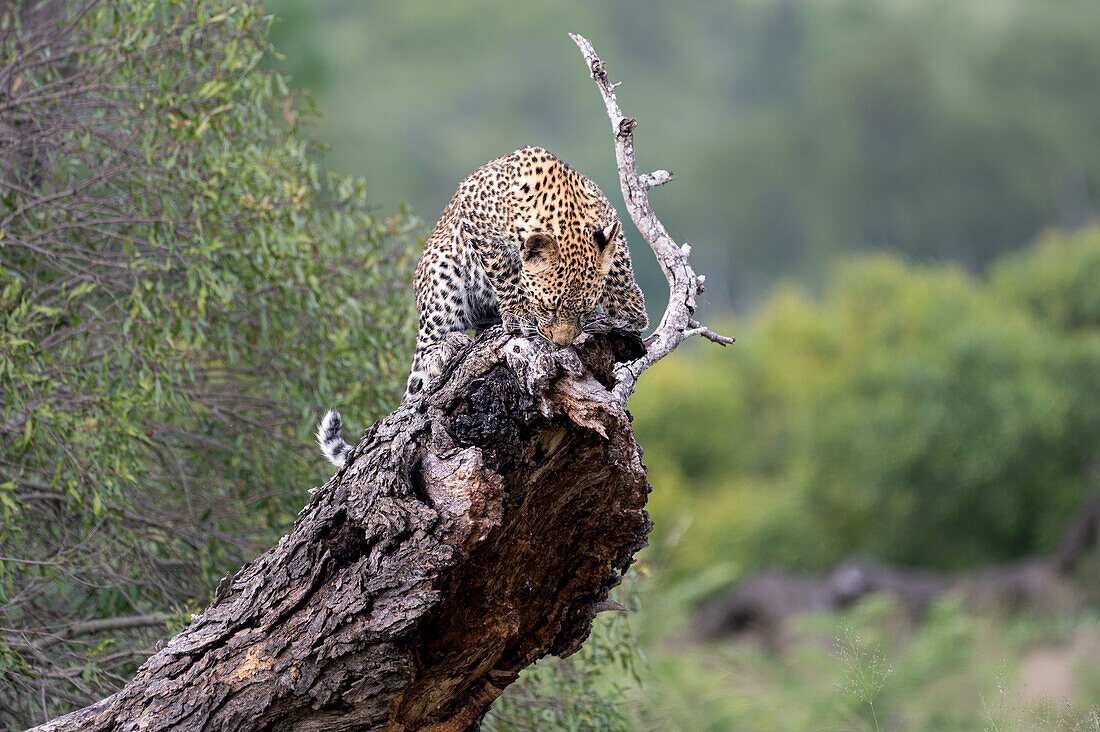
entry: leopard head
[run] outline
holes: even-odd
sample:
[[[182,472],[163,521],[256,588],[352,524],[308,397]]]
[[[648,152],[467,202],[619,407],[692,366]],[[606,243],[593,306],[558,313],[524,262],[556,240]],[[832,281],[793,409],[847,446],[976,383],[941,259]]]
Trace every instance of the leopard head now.
[[[521,247],[521,285],[528,298],[528,302],[540,336],[558,346],[570,346],[582,332],[583,324],[595,311],[611,266],[622,224],[616,222],[602,229],[592,229],[559,238],[549,233],[534,233],[527,237]]]

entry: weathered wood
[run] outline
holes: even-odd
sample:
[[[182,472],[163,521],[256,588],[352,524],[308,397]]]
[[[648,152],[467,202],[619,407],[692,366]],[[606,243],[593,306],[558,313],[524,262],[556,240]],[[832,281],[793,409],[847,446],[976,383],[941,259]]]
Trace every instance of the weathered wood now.
[[[619,84],[610,81],[604,61],[597,55],[592,43],[580,34],[569,34],[581,53],[602,98],[610,121],[621,190],[632,220],[653,252],[669,285],[669,300],[658,327],[646,340],[644,351],[634,358],[617,366],[613,391],[624,405],[632,393],[642,372],[670,353],[689,336],[697,335],[724,346],[734,343],[734,338],[721,335],[705,327],[695,319],[696,297],[704,291],[705,277],[696,274],[689,261],[690,244],[677,245],[649,204],[648,192],[651,188],[672,181],[675,175],[665,169],[639,176],[635,159],[633,131],[638,125],[637,119],[624,117],[614,91]]]
[[[108,700],[41,726],[38,730],[369,730],[468,729],[524,667],[546,654],[569,655],[587,638],[597,608],[645,542],[651,525],[643,508],[649,488],[626,412],[609,390],[615,361],[638,356],[640,340],[617,334],[592,335],[577,347],[557,350],[548,343],[507,336],[495,328],[482,336],[436,385],[369,429],[339,472],[315,494],[278,545],[220,583],[211,605],[147,662],[127,686]]]

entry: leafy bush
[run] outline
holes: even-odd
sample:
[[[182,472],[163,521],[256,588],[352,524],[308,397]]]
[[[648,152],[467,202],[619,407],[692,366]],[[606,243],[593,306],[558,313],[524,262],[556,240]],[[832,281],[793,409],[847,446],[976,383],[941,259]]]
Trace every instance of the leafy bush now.
[[[1094,383],[1100,368],[1100,329],[1094,327],[1100,280],[1096,275],[1099,231],[1088,229],[1003,262],[986,283],[953,268],[916,267],[890,258],[865,259],[842,265],[820,301],[811,301],[793,286],[780,289],[748,325],[726,327],[739,336],[739,345],[728,351],[700,348],[679,352],[652,371],[631,404],[655,487],[651,501],[660,539],[683,517],[695,522],[676,546],[671,566],[691,573],[725,562],[735,572],[772,563],[822,569],[854,551],[912,564],[959,567],[1051,548],[1072,513],[1095,487],[1089,467],[1100,451],[1100,401]]]
[[[991,287],[1009,301],[1021,305],[1050,327],[1066,332],[1077,331],[1094,335],[1100,327],[1100,260],[1100,226],[1094,225],[1072,234],[1056,231],[1044,235],[1033,249],[1005,257],[991,272]]]
[[[326,470],[308,436],[321,407],[339,404],[359,421],[378,416],[398,399],[412,320],[409,312],[410,222],[400,215],[384,221],[368,211],[362,182],[333,176],[316,164],[299,128],[300,115],[279,75],[264,68],[269,20],[254,1],[93,0],[7,5],[0,16],[0,126],[5,126],[0,154],[0,499],[0,724],[25,726],[106,693],[127,679],[155,637],[205,599],[219,577],[285,529]],[[96,646],[99,619],[115,619],[112,640]]]
[[[580,30],[591,37],[621,88],[623,103],[643,124],[642,165],[672,167],[679,181],[652,194],[670,231],[693,243],[700,269],[708,274],[707,308],[756,303],[767,296],[775,278],[796,272],[817,282],[837,253],[888,248],[922,261],[952,260],[978,270],[1004,252],[1023,248],[1046,226],[1079,227],[1097,210],[1100,182],[1100,5],[1090,0],[799,0],[693,3],[689,8],[659,0],[633,0],[628,14],[618,4],[568,0],[519,6],[506,0],[469,0],[447,13],[431,2],[354,4],[341,0],[269,0],[292,19],[275,27],[289,51],[284,65],[326,108],[326,130],[342,150],[334,164],[361,170],[369,160],[368,180],[416,197],[422,210],[435,212],[449,199],[457,179],[479,162],[534,141],[565,157],[616,199],[618,186],[604,133],[606,116],[565,33]],[[649,256],[634,257],[646,293],[663,288],[664,280]]]

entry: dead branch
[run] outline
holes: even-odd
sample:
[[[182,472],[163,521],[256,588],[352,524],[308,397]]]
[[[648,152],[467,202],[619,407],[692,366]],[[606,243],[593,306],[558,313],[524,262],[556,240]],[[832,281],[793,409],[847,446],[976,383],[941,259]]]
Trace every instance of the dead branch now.
[[[646,352],[638,358],[618,366],[616,373],[615,397],[624,404],[633,392],[641,373],[676,348],[683,340],[692,335],[699,335],[722,345],[733,344],[734,338],[722,336],[703,327],[693,318],[696,307],[696,296],[704,291],[704,277],[696,274],[687,260],[691,250],[690,244],[677,245],[648,204],[648,189],[672,181],[674,174],[661,169],[644,175],[638,175],[634,151],[633,131],[637,126],[637,119],[624,117],[613,90],[619,85],[610,81],[604,63],[596,54],[590,41],[577,34],[570,34],[583,56],[602,96],[612,128],[616,158],[622,193],[632,220],[654,253],[669,284],[670,294],[668,304],[658,327],[646,341]]]
[[[692,625],[695,638],[703,641],[731,635],[759,635],[771,646],[777,645],[787,619],[798,614],[841,610],[867,596],[878,593],[891,594],[908,617],[919,620],[933,601],[951,593],[971,607],[1023,610],[1047,614],[1074,613],[1082,607],[1081,591],[1075,588],[1070,575],[1085,553],[1100,546],[1100,492],[1089,500],[1068,527],[1056,551],[1048,555],[1032,556],[976,570],[953,573],[937,572],[855,558],[842,563],[826,576],[815,576],[782,571],[767,571],[756,575],[701,606]]]
[[[22,646],[10,646],[11,650],[18,652],[24,651],[39,652],[51,646],[68,639],[80,636],[126,629],[163,625],[171,618],[166,614],[121,616],[80,622],[72,622],[50,633],[44,633],[45,637],[33,643]]]
[[[125,688],[107,700],[36,728],[40,730],[99,730],[142,729],[463,730],[474,724],[521,669],[548,653],[568,656],[586,639],[597,611],[614,608],[607,595],[645,542],[650,525],[643,508],[649,488],[626,413],[611,391],[615,362],[638,356],[640,340],[617,334],[595,334],[573,349],[558,350],[543,342],[511,337],[494,328],[476,341],[439,384],[370,428],[339,473],[318,491],[279,544],[221,583],[210,606],[147,662]]]

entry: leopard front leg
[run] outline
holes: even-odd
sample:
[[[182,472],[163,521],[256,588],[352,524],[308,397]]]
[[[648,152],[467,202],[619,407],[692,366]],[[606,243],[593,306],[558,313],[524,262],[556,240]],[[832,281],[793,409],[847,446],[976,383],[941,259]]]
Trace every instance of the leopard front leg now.
[[[474,227],[467,224],[463,229],[465,244],[474,254],[488,284],[492,290],[503,326],[508,333],[530,335],[535,332],[535,322],[528,306],[528,300],[522,289],[520,281],[521,264],[516,246],[503,237],[478,235]]]
[[[534,318],[529,309],[524,298],[518,296],[501,301],[499,297],[501,321],[506,332],[521,335],[534,335],[536,331]]]
[[[414,285],[418,315],[417,339],[404,397],[419,393],[434,379],[441,374],[447,362],[471,341],[464,331],[473,325],[473,316],[464,293],[467,279],[459,263],[456,231],[437,228],[429,238],[414,274]]]

